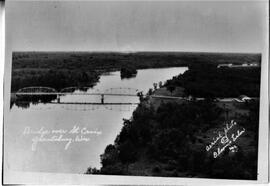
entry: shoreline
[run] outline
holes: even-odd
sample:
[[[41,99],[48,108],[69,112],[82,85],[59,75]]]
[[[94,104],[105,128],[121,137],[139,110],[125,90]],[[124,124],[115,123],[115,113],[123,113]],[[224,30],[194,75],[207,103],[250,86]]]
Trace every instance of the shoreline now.
[[[213,152],[220,152],[217,164],[222,163],[221,157],[228,161],[226,165],[233,161],[251,171],[250,175],[240,174],[236,179],[256,179],[256,174],[251,174],[256,164],[256,156],[257,148],[256,146],[258,121],[255,114],[258,110],[257,104],[257,100],[249,102],[214,102],[207,100],[196,100],[179,103],[171,99],[162,99],[161,101],[150,96],[146,96],[134,110],[131,118],[124,121],[124,125],[115,139],[114,143],[108,145],[101,156],[102,167],[99,169],[89,167],[86,174],[119,175],[146,176],[177,177],[220,178],[226,178],[231,174],[225,170],[220,174],[214,170],[204,170],[204,166],[212,166],[209,162],[214,161]],[[241,124],[230,131],[233,138],[233,143],[224,147],[222,152],[215,149],[219,146],[208,152],[205,151],[205,147],[210,143],[216,132],[223,129],[225,121],[235,120]],[[170,94],[168,90],[162,91],[166,86],[161,87],[152,92],[159,92],[164,95]],[[165,122],[160,121],[159,116],[161,111],[166,113]],[[228,149],[232,149],[232,145],[237,146],[239,152],[228,153]],[[178,158],[173,158],[176,152],[186,160],[178,160]],[[181,155],[183,148],[191,152],[190,157],[185,153]],[[200,159],[201,165],[194,164],[195,159]],[[245,133],[240,136],[239,132],[243,126]],[[166,145],[154,150],[159,143]],[[251,119],[255,124],[251,124],[244,122]],[[183,140],[182,147],[178,145],[179,141]],[[209,113],[214,113],[214,116],[209,117]],[[244,158],[245,160],[236,160],[240,157]],[[228,107],[230,110],[228,115],[226,110]],[[227,156],[233,157],[231,160],[225,157]],[[247,160],[250,164],[243,164]],[[186,165],[183,161],[191,163]],[[134,139],[133,135],[139,135]],[[171,152],[166,155],[166,151]],[[193,123],[194,118],[197,122]],[[174,146],[167,149],[170,145]],[[256,112],[251,115],[250,112]],[[181,133],[187,133],[185,136]],[[156,140],[160,140],[158,144]],[[252,160],[249,158],[251,154]],[[192,116],[193,111],[195,115]],[[208,122],[204,121],[206,118]],[[238,136],[236,139],[235,134]],[[182,113],[185,113],[182,117]],[[197,119],[198,115],[200,119]]]

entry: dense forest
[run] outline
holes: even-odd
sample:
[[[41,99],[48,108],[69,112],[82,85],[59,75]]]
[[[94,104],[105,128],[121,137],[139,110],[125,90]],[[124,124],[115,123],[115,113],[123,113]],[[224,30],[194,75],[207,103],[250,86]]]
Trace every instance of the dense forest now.
[[[58,89],[73,86],[90,86],[94,84],[98,81],[98,77],[102,72],[119,70],[124,69],[129,69],[132,73],[136,71],[136,69],[157,68],[168,67],[189,66],[193,64],[198,64],[208,62],[215,65],[222,63],[242,64],[243,63],[260,63],[261,54],[242,54],[220,53],[203,53],[181,52],[144,52],[128,53],[106,52],[43,52],[13,52],[12,61],[12,77],[11,90],[16,91],[21,88],[29,86],[49,86]]]
[[[147,176],[191,177],[210,178],[233,179],[248,179],[252,180],[257,179],[257,165],[259,110],[259,99],[254,99],[248,102],[239,103],[232,101],[220,103],[214,99],[217,97],[237,97],[243,94],[255,97],[259,97],[260,83],[260,67],[228,68],[218,68],[211,63],[199,63],[189,65],[189,70],[183,74],[168,80],[164,86],[172,93],[176,88],[183,87],[186,96],[191,95],[195,97],[203,97],[207,99],[198,101],[194,100],[184,101],[180,103],[173,101],[164,101],[156,108],[154,99],[145,98],[133,113],[131,119],[123,119],[123,129],[116,138],[114,143],[107,146],[104,152],[101,156],[101,162],[102,166],[99,170],[90,166],[85,173],[90,174],[134,175]],[[245,132],[238,141],[233,142],[218,158],[214,158],[211,153],[206,150],[206,145],[214,138],[212,130],[219,130],[227,122],[233,120],[237,123],[237,127],[236,131],[244,129]],[[230,149],[236,147],[235,151]]]
[[[132,66],[137,69],[156,68],[166,67],[187,66],[193,64],[209,62],[214,64],[229,63],[235,64],[250,63],[260,63],[261,54],[222,53],[210,53],[188,52],[140,52],[128,53],[106,52],[43,52],[13,52],[13,58],[12,65],[14,69],[23,68],[31,68],[76,69],[89,69],[93,70],[100,69],[98,70],[113,69],[119,69],[126,65]]]
[[[246,95],[250,97],[259,97],[260,93],[260,67],[226,68],[218,68],[214,65],[207,63],[203,64],[197,65],[190,65],[189,70],[182,74],[172,79],[167,81],[166,86],[169,87],[183,87],[186,95],[191,95],[195,97],[207,97],[211,98],[218,97],[222,98],[225,97],[238,97],[241,95]]]
[[[162,104],[157,110],[147,104],[141,103],[137,109],[133,113],[132,119],[124,120],[123,128],[113,144],[107,146],[101,157],[102,168],[100,170],[89,167],[86,173],[91,174],[133,175],[150,176],[194,177],[213,178],[242,179],[256,179],[257,175],[257,135],[254,135],[251,142],[252,150],[248,147],[241,147],[237,153],[231,154],[227,151],[222,154],[219,158],[215,159],[205,151],[206,139],[199,139],[200,134],[205,132],[210,129],[217,126],[224,121],[223,110],[210,100],[189,102],[183,104],[171,103]],[[249,111],[249,115],[241,115],[234,119],[248,131],[247,136],[257,133],[259,113],[258,110],[258,102],[254,101],[243,105]]]
[[[21,69],[19,70],[14,70],[12,73],[12,82],[11,91],[13,92],[19,90],[20,88],[34,86],[41,86],[50,87],[54,88],[59,91],[63,88],[68,87],[81,87],[85,86],[92,87],[99,79],[99,73],[95,72],[96,71],[84,70],[65,70],[60,69],[56,70],[54,69],[46,70],[40,69],[42,70],[36,69],[35,70],[29,69]]]

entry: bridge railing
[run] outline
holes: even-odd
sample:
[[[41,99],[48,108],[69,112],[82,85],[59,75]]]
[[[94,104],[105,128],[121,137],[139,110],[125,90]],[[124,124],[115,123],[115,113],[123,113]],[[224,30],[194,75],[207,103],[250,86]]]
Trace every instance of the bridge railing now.
[[[69,92],[73,92],[77,90],[85,91],[89,91],[87,90],[94,88],[92,87],[67,87],[62,89],[58,92],[62,93]],[[99,92],[99,90],[97,89],[95,89],[95,92]]]
[[[37,87],[34,86],[30,87],[25,87],[20,89],[15,93],[18,94],[23,94],[27,95],[28,93],[31,94],[43,94],[41,93],[51,94],[55,93],[61,95],[67,93],[73,93],[77,90],[83,90],[87,91],[85,94],[95,94],[114,95],[138,95],[139,91],[140,92],[139,90],[135,88],[123,87],[119,87],[109,88],[104,91],[100,91],[99,89],[93,89],[93,91],[89,91],[89,92],[86,90],[92,89],[92,87],[67,87],[62,89],[58,92],[56,89],[49,87],[43,87],[41,86]]]
[[[57,90],[53,88],[49,87],[25,87],[20,89],[16,92],[19,93],[35,92],[50,92],[54,93],[58,91]]]

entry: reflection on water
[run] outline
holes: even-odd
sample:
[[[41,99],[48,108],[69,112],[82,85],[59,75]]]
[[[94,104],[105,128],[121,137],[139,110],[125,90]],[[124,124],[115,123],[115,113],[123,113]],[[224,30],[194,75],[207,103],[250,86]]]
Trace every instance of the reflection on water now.
[[[31,102],[34,105],[41,103],[48,103],[56,99],[57,97],[57,95],[34,95],[30,96],[16,96],[16,98],[12,100],[11,101],[11,108],[12,108],[14,104],[18,107],[27,108],[29,108]]]
[[[40,97],[32,98],[26,102],[15,103],[10,110],[7,116],[7,123],[5,123],[5,166],[12,170],[25,171],[37,171],[67,173],[84,173],[89,166],[100,168],[100,156],[107,145],[113,143],[122,126],[123,118],[130,118],[137,105],[111,105],[89,104],[71,104],[76,102],[85,103],[91,103],[93,102],[100,103],[101,95],[65,95],[60,97],[61,104],[57,104],[56,97],[49,97],[44,99]],[[145,94],[149,88],[153,88],[153,83],[163,82],[188,69],[183,67],[172,68],[154,69],[138,70],[136,78],[126,79],[121,79],[119,71],[113,72],[108,75],[101,76],[100,81],[97,85],[92,88],[87,90],[88,93],[95,92],[107,92],[111,89],[118,90],[120,86],[123,91],[130,90],[128,91],[140,90]],[[76,142],[70,144],[68,149],[65,150],[66,140],[64,139],[75,138],[75,133],[63,133],[62,139],[53,139],[59,141],[49,141],[39,142],[36,146],[35,152],[31,148],[37,134],[31,133],[25,134],[26,129],[32,129],[32,132],[37,131],[41,133],[45,131],[59,130],[66,131],[76,131],[78,128],[83,130],[92,131],[101,131],[100,135],[86,134],[88,141],[83,139],[84,136],[80,134]],[[120,96],[104,95],[104,103],[139,103],[139,98],[135,96]],[[77,90],[73,92],[86,91],[84,90]],[[46,103],[52,100],[55,100],[51,103]]]

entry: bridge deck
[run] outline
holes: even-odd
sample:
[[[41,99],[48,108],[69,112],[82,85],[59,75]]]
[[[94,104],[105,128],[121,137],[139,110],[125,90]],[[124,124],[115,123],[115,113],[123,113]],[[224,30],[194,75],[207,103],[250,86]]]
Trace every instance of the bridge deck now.
[[[86,95],[84,96],[89,95],[100,95],[100,96],[102,95],[107,96],[105,95],[110,96],[127,96],[136,97],[139,95],[135,94],[128,94],[112,93],[86,93],[88,92],[84,93],[70,93],[54,92],[56,93],[51,92],[45,93],[47,92],[17,92],[19,93],[15,93],[15,95],[26,95],[24,96],[29,95],[27,96],[36,95],[57,95],[61,96],[66,95],[83,95],[81,96]]]
[[[69,104],[74,105],[72,104],[77,105],[137,105],[140,103],[107,103],[91,102],[59,102],[61,103],[53,102],[49,102],[45,104]]]

